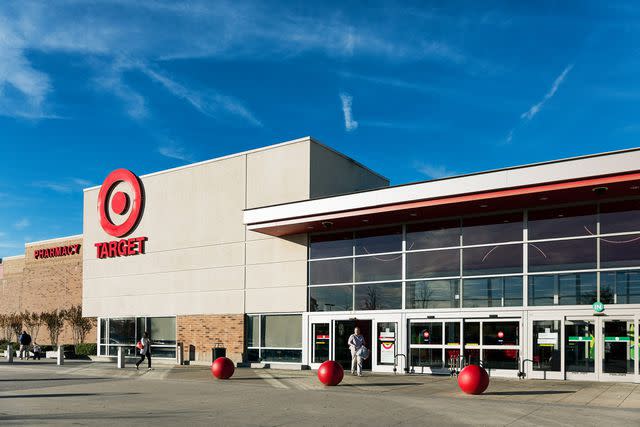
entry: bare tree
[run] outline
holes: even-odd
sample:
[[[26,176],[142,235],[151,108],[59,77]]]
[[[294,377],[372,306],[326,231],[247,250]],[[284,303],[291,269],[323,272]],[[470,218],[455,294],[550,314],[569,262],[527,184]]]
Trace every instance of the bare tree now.
[[[81,306],[77,305],[72,307],[65,312],[65,318],[72,328],[73,338],[74,344],[84,343],[85,337],[91,330],[95,324],[95,318],[82,317],[82,310]]]
[[[31,313],[27,311],[22,314],[23,318],[23,322],[28,332],[32,337],[32,341],[35,343],[37,341],[37,337],[39,332],[39,330],[43,323],[42,314],[34,312]]]
[[[57,309],[50,312],[46,312],[41,315],[44,323],[47,327],[49,331],[49,335],[51,343],[54,347],[58,345],[59,336],[64,326],[65,316],[65,310],[58,311]]]
[[[373,286],[368,286],[367,289],[367,294],[365,302],[365,309],[368,310],[374,310],[379,309],[378,304],[378,297],[376,288]]]
[[[2,331],[3,335],[3,338],[8,341],[12,341],[12,337],[13,333],[11,325],[9,319],[9,315],[0,315],[0,327]]]
[[[9,323],[11,330],[11,332],[15,335],[16,339],[16,342],[19,342],[19,337],[23,329],[22,314],[13,313],[9,315]]]

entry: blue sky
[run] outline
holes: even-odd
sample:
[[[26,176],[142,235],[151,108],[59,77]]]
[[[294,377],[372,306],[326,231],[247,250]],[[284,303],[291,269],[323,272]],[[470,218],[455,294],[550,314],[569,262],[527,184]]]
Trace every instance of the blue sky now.
[[[393,184],[636,146],[640,130],[640,5],[635,2],[454,2],[292,2],[196,1],[181,3],[147,0],[58,0],[55,7],[25,0],[0,2],[0,257],[23,253],[24,242],[82,233],[82,188],[101,183],[109,171],[121,166],[143,174],[304,136],[311,135],[390,178]]]

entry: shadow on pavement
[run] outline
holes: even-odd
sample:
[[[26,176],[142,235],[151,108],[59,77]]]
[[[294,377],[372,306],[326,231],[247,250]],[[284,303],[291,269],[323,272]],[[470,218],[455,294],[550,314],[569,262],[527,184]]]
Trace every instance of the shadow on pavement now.
[[[112,378],[100,377],[77,377],[75,378],[43,378],[39,379],[31,378],[27,378],[21,379],[23,378],[7,379],[0,379],[0,382],[31,382],[54,381],[73,381],[80,380],[78,381],[93,380],[108,380]]]
[[[561,394],[570,394],[575,393],[575,391],[557,390],[531,390],[529,391],[514,391],[492,392],[487,392],[482,395],[497,395],[495,396],[501,395],[506,396],[529,395],[538,395]]]
[[[48,398],[71,397],[77,397],[100,396],[110,395],[114,396],[135,395],[140,393],[115,393],[111,394],[97,393],[56,393],[52,394],[36,394],[14,395],[1,395],[0,399],[11,399],[34,398]]]
[[[424,383],[412,382],[389,382],[387,383],[368,383],[346,384],[342,384],[339,386],[354,387],[374,387],[395,386],[404,386],[417,385],[421,385]]]
[[[286,379],[295,379],[304,378],[306,377],[285,376],[274,376],[272,377],[265,377],[267,378],[259,377],[249,377],[235,378],[231,378],[228,380],[232,382],[235,381],[251,380],[256,381],[263,381],[266,379],[273,379],[277,380]]]

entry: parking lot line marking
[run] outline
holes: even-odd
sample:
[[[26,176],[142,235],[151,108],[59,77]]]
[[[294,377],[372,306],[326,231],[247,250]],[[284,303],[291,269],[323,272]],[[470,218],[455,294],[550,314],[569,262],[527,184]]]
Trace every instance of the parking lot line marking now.
[[[275,378],[270,374],[266,372],[256,372],[256,375],[262,379],[269,384],[276,388],[285,389],[289,389],[290,387],[285,384],[281,381]]]

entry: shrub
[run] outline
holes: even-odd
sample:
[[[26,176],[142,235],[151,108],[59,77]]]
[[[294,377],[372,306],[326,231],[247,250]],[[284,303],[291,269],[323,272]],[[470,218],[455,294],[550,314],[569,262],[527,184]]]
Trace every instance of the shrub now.
[[[75,346],[75,354],[79,356],[87,356],[96,355],[97,353],[97,344],[95,343],[80,343]]]

